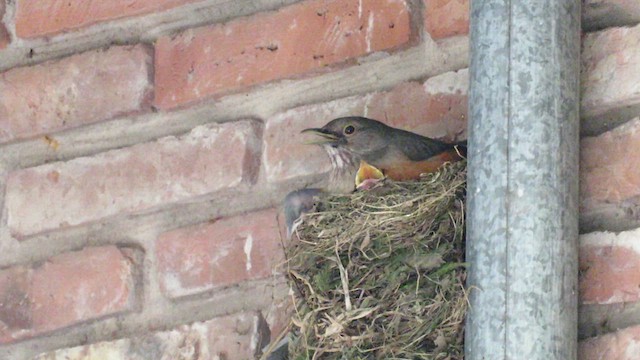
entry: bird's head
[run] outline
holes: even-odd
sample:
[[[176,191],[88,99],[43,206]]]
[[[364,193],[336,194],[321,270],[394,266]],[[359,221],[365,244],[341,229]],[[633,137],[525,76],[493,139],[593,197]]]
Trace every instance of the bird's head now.
[[[312,133],[319,138],[311,143],[323,145],[330,153],[332,148],[341,151],[346,151],[359,157],[365,157],[369,154],[386,146],[387,144],[384,135],[386,131],[389,127],[379,121],[362,117],[343,117],[332,120],[321,128],[311,128],[301,131],[304,133]]]

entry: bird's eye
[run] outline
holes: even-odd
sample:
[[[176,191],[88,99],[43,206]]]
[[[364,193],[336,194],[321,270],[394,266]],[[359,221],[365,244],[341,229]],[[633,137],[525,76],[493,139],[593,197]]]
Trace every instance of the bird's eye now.
[[[355,131],[355,130],[354,126],[350,125],[349,125],[345,127],[343,131],[345,135],[350,135],[354,133]]]

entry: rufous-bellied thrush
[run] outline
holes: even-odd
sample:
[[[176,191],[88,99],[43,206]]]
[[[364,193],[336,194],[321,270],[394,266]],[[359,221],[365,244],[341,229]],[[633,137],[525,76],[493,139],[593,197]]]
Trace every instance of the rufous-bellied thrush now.
[[[301,132],[315,134],[317,139],[313,143],[322,145],[331,160],[332,168],[327,189],[302,189],[289,194],[284,203],[286,224],[289,236],[293,230],[295,222],[302,214],[311,210],[316,201],[324,192],[335,193],[350,192],[371,180],[376,181],[384,177],[397,181],[418,180],[421,174],[434,172],[446,163],[461,160],[466,156],[466,145],[462,143],[447,143],[400,129],[391,127],[379,121],[363,117],[343,117],[332,120],[322,127],[305,129]]]

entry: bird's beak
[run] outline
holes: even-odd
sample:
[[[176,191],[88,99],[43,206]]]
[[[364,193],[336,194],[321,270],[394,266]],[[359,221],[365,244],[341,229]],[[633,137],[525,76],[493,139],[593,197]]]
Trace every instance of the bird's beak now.
[[[327,144],[336,143],[340,140],[340,136],[330,131],[323,128],[308,128],[301,131],[301,133],[311,133],[317,136],[316,140],[306,142],[306,144]]]

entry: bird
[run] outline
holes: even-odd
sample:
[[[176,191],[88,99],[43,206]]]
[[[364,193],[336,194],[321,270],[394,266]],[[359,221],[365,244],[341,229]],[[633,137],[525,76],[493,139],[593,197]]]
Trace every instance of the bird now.
[[[359,159],[361,163],[360,171],[363,164],[372,166],[380,170],[384,176],[396,181],[418,180],[421,174],[434,172],[446,163],[461,160],[466,156],[466,143],[448,143],[389,126],[379,121],[363,117],[353,116],[334,119],[322,127],[304,129],[301,133],[313,133],[322,140],[314,142],[323,145],[330,158],[337,156],[344,158]]]
[[[329,157],[332,167],[326,189],[311,188],[298,190],[288,194],[284,201],[285,222],[288,238],[292,235],[302,214],[312,211],[320,198],[325,194],[348,193],[360,188],[368,188],[373,183],[385,178],[397,181],[418,180],[421,174],[435,172],[445,163],[459,161],[466,157],[466,142],[448,143],[387,125],[377,120],[358,116],[350,116],[333,119],[320,128],[307,128],[300,132],[315,135],[315,140],[308,143],[321,145]]]

